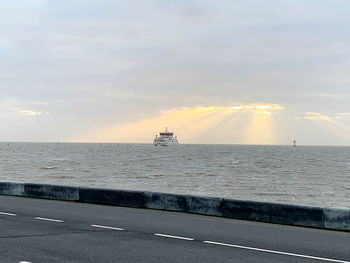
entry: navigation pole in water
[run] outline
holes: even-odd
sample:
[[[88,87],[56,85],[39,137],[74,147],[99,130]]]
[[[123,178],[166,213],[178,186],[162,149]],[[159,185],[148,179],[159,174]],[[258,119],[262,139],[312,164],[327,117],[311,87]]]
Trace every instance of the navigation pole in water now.
[[[293,140],[293,147],[296,147],[296,140]]]

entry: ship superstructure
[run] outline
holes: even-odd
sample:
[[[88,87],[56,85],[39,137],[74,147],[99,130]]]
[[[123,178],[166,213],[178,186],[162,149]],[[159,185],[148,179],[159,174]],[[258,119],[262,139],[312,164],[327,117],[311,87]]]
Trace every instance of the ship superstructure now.
[[[159,133],[159,138],[156,134],[156,137],[153,144],[156,146],[162,146],[177,145],[178,143],[177,136],[174,137],[174,136],[173,132],[169,132],[167,128],[165,128],[165,131]]]

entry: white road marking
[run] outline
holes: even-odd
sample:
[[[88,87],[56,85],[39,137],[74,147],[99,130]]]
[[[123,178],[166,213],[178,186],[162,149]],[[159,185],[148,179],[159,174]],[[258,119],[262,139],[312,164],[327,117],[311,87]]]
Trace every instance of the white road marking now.
[[[124,229],[120,228],[106,226],[98,225],[91,225],[91,227],[99,228],[106,229],[115,230],[120,231],[124,231]]]
[[[32,262],[26,261],[21,261],[18,263],[30,263]]]
[[[159,234],[157,233],[153,235],[156,235],[154,236],[164,237],[177,239],[184,240],[192,241],[195,239],[191,238],[184,237],[169,235],[163,234]]]
[[[258,248],[243,246],[230,244],[217,242],[209,241],[202,241],[205,243],[223,246],[236,248],[250,250],[262,252],[269,253],[284,255],[298,257],[311,259],[324,261],[342,263],[350,263],[350,261],[337,260],[335,259],[325,258],[313,256],[284,252]]]
[[[48,218],[36,217],[35,217],[35,219],[40,220],[53,222],[57,222],[61,223],[65,221],[61,220],[53,219]]]
[[[0,212],[0,215],[15,216],[18,216],[16,214],[8,213],[4,212]]]

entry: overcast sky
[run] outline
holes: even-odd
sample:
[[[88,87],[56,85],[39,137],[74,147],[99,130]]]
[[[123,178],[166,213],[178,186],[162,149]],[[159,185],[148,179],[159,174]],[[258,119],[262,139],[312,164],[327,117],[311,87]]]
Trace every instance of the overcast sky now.
[[[153,1],[81,0],[3,0],[0,7],[0,141],[152,142],[155,134],[167,126],[178,135],[180,143],[227,143],[290,144],[295,139],[301,144],[350,145],[350,0],[259,0],[225,1],[157,0]]]

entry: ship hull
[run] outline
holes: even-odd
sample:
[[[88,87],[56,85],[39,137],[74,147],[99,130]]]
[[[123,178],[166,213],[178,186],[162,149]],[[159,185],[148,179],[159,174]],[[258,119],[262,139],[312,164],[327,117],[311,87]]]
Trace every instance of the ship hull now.
[[[154,146],[165,146],[178,145],[178,142],[176,141],[156,141],[152,144],[154,144]]]

